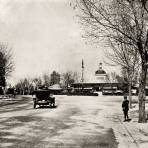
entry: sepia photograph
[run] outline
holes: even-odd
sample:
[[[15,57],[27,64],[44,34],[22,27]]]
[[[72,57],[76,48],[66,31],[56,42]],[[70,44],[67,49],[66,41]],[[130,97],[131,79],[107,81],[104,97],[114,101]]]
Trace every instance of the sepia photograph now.
[[[0,0],[0,148],[148,148],[148,44],[148,0]]]

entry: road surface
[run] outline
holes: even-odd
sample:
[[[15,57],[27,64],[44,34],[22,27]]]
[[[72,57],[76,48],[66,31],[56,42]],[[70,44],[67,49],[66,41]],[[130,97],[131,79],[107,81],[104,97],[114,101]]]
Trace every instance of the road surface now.
[[[113,129],[104,125],[107,117],[103,117],[106,108],[112,108],[110,100],[103,100],[103,97],[95,96],[56,96],[56,108],[47,108],[49,107],[33,109],[33,105],[32,98],[28,96],[28,97],[19,96],[19,100],[13,104],[8,105],[4,105],[0,107],[0,147],[3,148],[117,148],[118,144],[115,138]]]

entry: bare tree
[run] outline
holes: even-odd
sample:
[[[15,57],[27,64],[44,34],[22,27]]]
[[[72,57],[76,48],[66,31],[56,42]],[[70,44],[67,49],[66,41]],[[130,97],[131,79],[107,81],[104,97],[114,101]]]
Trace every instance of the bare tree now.
[[[22,79],[17,83],[15,87],[16,89],[19,93],[19,94],[26,95],[31,94],[34,89],[33,86],[33,81],[29,78],[25,78],[23,79]]]
[[[63,77],[62,76],[63,83],[63,87],[67,88],[66,89],[73,83],[78,82],[79,77],[77,73],[77,72],[68,71],[66,72],[62,75]]]
[[[117,76],[119,75],[115,72],[110,72],[112,73],[107,74],[107,82],[112,83],[117,83],[118,81]]]
[[[126,86],[128,86],[129,98],[129,103],[131,109],[132,107],[132,86],[134,86],[137,82],[138,75],[138,71],[134,69],[131,68],[133,67],[122,67],[122,75],[125,81],[126,80],[128,81],[125,83],[129,84]]]
[[[107,55],[107,58],[116,64],[121,66],[122,72],[121,74],[125,74],[123,76],[127,78],[128,82],[128,88],[129,96],[130,108],[132,108],[132,89],[133,81],[134,83],[136,76],[137,78],[137,74],[139,70],[139,55],[136,49],[136,51],[135,51],[132,49],[133,47],[124,43],[119,43],[121,42],[112,43],[111,41],[110,45],[112,49],[112,52],[110,52],[108,51],[106,55]]]
[[[49,75],[48,74],[44,74],[43,76],[44,84],[45,86],[49,87],[50,85],[50,81],[51,79]]]
[[[145,105],[145,95],[146,77],[147,69],[146,65],[148,61],[148,39],[147,20],[148,10],[147,12],[148,5],[148,1],[146,0],[92,0],[76,0],[77,4],[81,11],[80,12],[81,21],[86,31],[86,37],[90,37],[99,43],[101,38],[105,39],[106,43],[108,43],[108,38],[112,43],[119,42],[125,45],[129,45],[132,46],[130,52],[138,53],[139,57],[140,66],[140,70],[141,74],[140,73],[139,89],[139,93],[138,97],[139,101],[139,121],[137,122],[146,122]]]
[[[35,89],[39,88],[42,84],[43,83],[41,78],[39,77],[34,78],[32,79],[32,83],[34,87],[34,89]]]
[[[4,86],[5,88],[6,83],[6,79],[11,73],[14,69],[14,65],[12,56],[11,49],[8,48],[8,45],[1,43],[0,44],[0,85]]]
[[[24,80],[21,79],[15,86],[16,90],[20,95],[24,95],[25,93],[25,87]]]

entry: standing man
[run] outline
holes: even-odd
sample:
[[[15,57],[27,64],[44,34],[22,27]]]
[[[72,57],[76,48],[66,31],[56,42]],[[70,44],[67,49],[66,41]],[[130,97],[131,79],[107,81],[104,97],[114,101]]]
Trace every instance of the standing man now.
[[[124,99],[122,103],[122,107],[124,115],[124,119],[126,119],[123,121],[127,121],[129,119],[128,115],[129,105],[129,101],[127,100],[127,96],[124,96]]]

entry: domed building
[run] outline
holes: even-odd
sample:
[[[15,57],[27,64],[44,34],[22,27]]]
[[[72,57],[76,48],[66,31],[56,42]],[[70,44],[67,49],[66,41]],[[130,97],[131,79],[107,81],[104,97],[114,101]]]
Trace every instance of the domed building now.
[[[107,90],[108,92],[112,92],[114,89],[119,87],[120,85],[121,84],[114,82],[116,83],[112,83],[108,81],[107,75],[108,75],[104,69],[103,71],[102,64],[103,63],[99,63],[99,67],[98,70],[96,70],[93,76],[90,80],[91,81],[84,81],[84,82],[82,81],[78,83],[75,83],[71,84],[71,88],[72,86],[74,90],[92,90],[100,93],[98,94],[101,95],[103,91],[103,90]],[[83,66],[84,62],[82,65],[82,77],[83,79],[84,64]]]
[[[99,63],[99,68],[95,73],[95,79],[96,83],[106,83],[107,74],[106,73],[102,68],[102,63]]]

